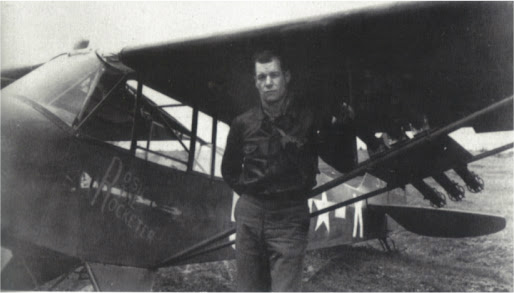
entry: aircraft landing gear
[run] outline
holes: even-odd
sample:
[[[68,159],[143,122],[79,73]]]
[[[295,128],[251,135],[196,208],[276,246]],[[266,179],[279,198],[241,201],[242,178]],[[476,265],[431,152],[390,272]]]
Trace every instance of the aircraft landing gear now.
[[[85,262],[84,265],[86,269],[90,280],[93,286],[94,290],[98,292],[101,291],[96,278],[91,268],[91,267],[88,262]]]
[[[397,249],[395,243],[392,239],[388,237],[383,237],[385,238],[378,238],[378,240],[382,248],[385,252],[390,253],[396,251],[397,251]],[[391,248],[392,246],[392,250]]]

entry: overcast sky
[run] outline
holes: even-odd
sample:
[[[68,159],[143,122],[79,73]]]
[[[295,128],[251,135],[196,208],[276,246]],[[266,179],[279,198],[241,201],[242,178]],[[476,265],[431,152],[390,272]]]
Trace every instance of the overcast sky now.
[[[218,32],[232,31],[296,19],[346,11],[364,6],[387,5],[383,2],[252,2],[193,2],[186,2],[1,2],[1,21],[2,67],[6,68],[21,64],[28,64],[45,61],[52,56],[71,49],[74,43],[82,38],[89,39],[91,47],[115,51],[127,45],[150,43],[208,35]]]

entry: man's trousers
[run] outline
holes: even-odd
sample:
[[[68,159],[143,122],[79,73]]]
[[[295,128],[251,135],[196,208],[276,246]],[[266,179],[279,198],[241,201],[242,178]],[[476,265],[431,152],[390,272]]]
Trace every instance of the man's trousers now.
[[[303,261],[308,241],[308,235],[310,220],[308,204],[307,200],[269,199],[261,199],[257,196],[243,195],[239,199],[235,209],[236,226],[237,231],[236,240],[237,291],[301,291]]]

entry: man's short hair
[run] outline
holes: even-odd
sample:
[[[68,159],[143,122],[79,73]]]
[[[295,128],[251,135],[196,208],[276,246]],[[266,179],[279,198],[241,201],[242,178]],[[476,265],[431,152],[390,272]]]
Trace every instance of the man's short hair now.
[[[286,60],[281,55],[274,51],[270,50],[264,50],[258,52],[254,54],[252,59],[254,63],[267,63],[271,62],[274,58],[278,59],[280,62],[281,68],[284,72],[288,70],[289,70]]]

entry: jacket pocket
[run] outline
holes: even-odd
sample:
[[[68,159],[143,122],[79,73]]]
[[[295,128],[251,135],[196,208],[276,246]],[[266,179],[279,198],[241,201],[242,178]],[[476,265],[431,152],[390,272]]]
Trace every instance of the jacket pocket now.
[[[255,143],[246,143],[243,147],[244,158],[243,161],[243,181],[245,185],[255,184],[261,180],[265,177],[266,169],[266,159],[262,158],[259,151],[259,145]]]

